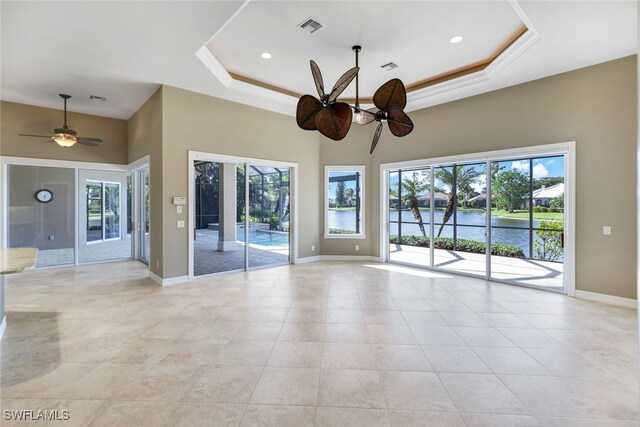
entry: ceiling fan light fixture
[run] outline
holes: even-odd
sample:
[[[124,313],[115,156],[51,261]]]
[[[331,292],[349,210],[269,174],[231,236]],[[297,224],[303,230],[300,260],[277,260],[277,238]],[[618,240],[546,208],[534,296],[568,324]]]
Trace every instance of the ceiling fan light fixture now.
[[[354,114],[354,116],[355,122],[361,125],[365,125],[370,123],[371,121],[368,114],[359,109],[357,109]]]
[[[77,143],[77,138],[73,135],[67,134],[56,134],[53,138],[54,141],[59,145],[63,147],[70,147]]]

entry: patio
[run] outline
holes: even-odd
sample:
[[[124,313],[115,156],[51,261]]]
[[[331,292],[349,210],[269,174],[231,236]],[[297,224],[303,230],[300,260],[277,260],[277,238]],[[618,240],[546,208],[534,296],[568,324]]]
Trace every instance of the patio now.
[[[493,279],[502,280],[546,288],[563,289],[563,263],[497,256],[491,256],[491,275]],[[484,276],[486,267],[486,256],[482,254],[469,253],[435,249],[434,254],[434,267],[454,272]],[[400,245],[390,245],[390,261],[399,262],[427,267],[429,260],[429,248]]]
[[[238,241],[238,245],[237,250],[233,251],[221,252],[217,250],[218,240],[218,232],[213,230],[205,229],[199,229],[196,233],[196,239],[194,242],[194,276],[243,269],[245,264],[245,259],[244,242]],[[249,243],[249,268],[261,267],[281,264],[285,264],[289,262],[289,246],[266,246],[253,243]],[[238,236],[239,239],[245,236]]]

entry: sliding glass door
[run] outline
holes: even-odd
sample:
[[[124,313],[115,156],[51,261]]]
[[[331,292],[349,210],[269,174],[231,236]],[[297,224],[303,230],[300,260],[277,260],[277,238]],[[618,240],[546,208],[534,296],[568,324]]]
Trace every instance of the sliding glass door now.
[[[475,161],[445,164],[433,164],[418,168],[387,170],[388,261],[427,267],[452,272],[512,283],[556,290],[564,290],[565,202],[565,154],[558,155]]]
[[[430,240],[431,210],[432,203],[430,195],[431,181],[431,168],[426,168],[389,171],[389,199],[388,203],[389,209],[388,213],[389,223],[389,257],[392,261],[421,266],[431,266],[431,261],[429,252]]]
[[[460,273],[484,276],[486,271],[486,207],[479,196],[486,191],[486,182],[485,163],[465,163],[438,167],[434,168],[434,188],[440,197],[440,207],[435,209],[436,227],[434,233],[434,266]]]
[[[492,278],[548,288],[563,289],[565,179],[564,156],[529,158],[505,161],[491,162],[492,178],[492,247],[491,252]]]
[[[249,229],[248,236],[249,252],[248,267],[261,267],[288,263],[290,258],[290,231],[290,173],[289,168],[254,165],[248,165],[249,175],[249,198],[248,202],[249,214]]]
[[[273,166],[248,163],[221,162],[206,160],[193,160],[193,169],[193,275],[198,276],[285,264],[290,261],[291,198],[290,190],[291,168],[284,166]]]
[[[246,258],[244,233],[245,170],[245,164],[212,162],[206,161],[194,161],[195,180],[194,245],[194,275],[196,276],[244,269],[246,265]]]
[[[78,173],[79,201],[78,205],[79,215],[79,239],[78,262],[87,263],[119,259],[132,258],[132,244],[131,235],[129,231],[130,223],[128,216],[130,201],[128,194],[128,185],[130,178],[130,173],[125,171],[113,171],[80,169]]]

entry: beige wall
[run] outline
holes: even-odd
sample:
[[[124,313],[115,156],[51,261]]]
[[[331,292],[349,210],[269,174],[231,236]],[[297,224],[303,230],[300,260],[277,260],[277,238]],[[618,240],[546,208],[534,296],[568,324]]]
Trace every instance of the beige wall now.
[[[163,218],[164,256],[163,277],[167,278],[186,275],[188,267],[188,240],[192,232],[186,228],[178,229],[175,222],[179,219],[187,221],[189,212],[177,214],[172,203],[172,196],[188,196],[188,151],[193,150],[211,153],[298,163],[299,205],[298,219],[299,257],[316,255],[311,250],[312,244],[318,248],[319,196],[321,185],[319,178],[319,142],[317,133],[300,130],[292,117],[287,116],[171,87],[163,86],[163,175],[162,202]],[[156,181],[152,174],[152,187]]]
[[[368,255],[379,256],[380,228],[380,182],[379,165],[383,163],[428,158],[569,141],[576,141],[577,176],[576,195],[576,289],[636,299],[636,207],[632,196],[636,193],[636,56],[613,61],[410,113],[416,127],[412,134],[402,139],[392,137],[386,128],[374,156],[367,156],[374,125],[363,128],[354,125],[347,139],[339,143],[322,139],[320,145],[320,167],[329,164],[366,164],[368,173],[366,217],[367,240],[321,240],[321,254]],[[602,225],[612,225],[612,236],[602,236]],[[355,252],[355,244],[360,244],[360,252]]]
[[[95,147],[90,147],[77,144],[69,148],[64,148],[43,138],[19,137],[19,133],[46,135],[55,128],[61,127],[64,123],[63,110],[52,109],[3,101],[0,104],[0,156],[11,156],[119,164],[127,164],[127,121],[72,112],[68,112],[68,126],[77,131],[79,136],[96,137],[103,139],[103,143]]]
[[[69,112],[69,124],[82,135],[102,137],[106,142],[96,149],[80,146],[64,149],[40,141],[17,137],[17,133],[45,132],[62,124],[62,111],[1,101],[0,155],[125,164],[148,154],[151,158],[151,268],[154,273],[165,278],[187,275],[189,230],[176,228],[176,219],[188,219],[188,212],[178,215],[170,201],[172,196],[188,194],[188,150],[194,150],[212,153],[295,162],[299,164],[299,257],[313,256],[311,245],[319,246],[319,253],[329,255],[379,255],[380,229],[379,165],[383,163],[570,141],[577,141],[577,178],[576,259],[577,289],[630,298],[636,298],[636,209],[632,196],[636,190],[636,57],[629,57],[410,113],[417,127],[412,134],[402,139],[393,138],[386,129],[374,156],[367,155],[374,127],[354,126],[345,141],[335,142],[298,129],[293,118],[167,86],[161,87],[128,122]],[[365,219],[366,240],[323,240],[323,166],[329,164],[364,164],[367,168]],[[602,225],[612,225],[612,236],[602,236]]]
[[[162,169],[163,117],[163,89],[161,86],[129,120],[128,125],[128,162],[131,163],[149,154],[150,200],[150,257],[149,261],[151,272],[163,278],[163,227],[162,194],[163,184],[162,177],[163,173]]]

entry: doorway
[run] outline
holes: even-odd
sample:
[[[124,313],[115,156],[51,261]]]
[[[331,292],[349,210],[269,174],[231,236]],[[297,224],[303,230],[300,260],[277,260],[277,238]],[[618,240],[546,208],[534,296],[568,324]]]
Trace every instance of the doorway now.
[[[132,236],[130,231],[128,214],[131,202],[129,187],[131,175],[128,171],[110,171],[87,169],[79,169],[78,174],[78,209],[79,213],[78,246],[78,262],[83,263],[89,263],[132,258]]]
[[[234,271],[240,271],[286,264],[291,262],[295,240],[295,200],[293,193],[296,164],[191,152],[189,162],[189,185],[190,203],[189,224],[192,234],[189,245],[190,259],[189,278],[201,277]]]
[[[409,162],[381,166],[385,192],[383,217],[386,223],[382,251],[386,261],[483,278],[490,280],[572,294],[574,289],[573,274],[573,181],[573,143],[554,145],[545,150],[540,147],[448,158]]]

